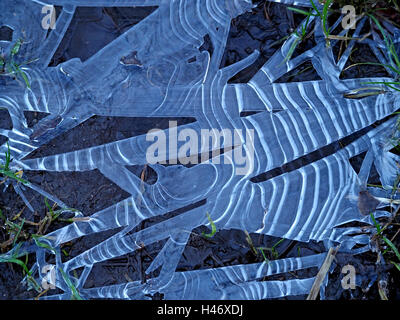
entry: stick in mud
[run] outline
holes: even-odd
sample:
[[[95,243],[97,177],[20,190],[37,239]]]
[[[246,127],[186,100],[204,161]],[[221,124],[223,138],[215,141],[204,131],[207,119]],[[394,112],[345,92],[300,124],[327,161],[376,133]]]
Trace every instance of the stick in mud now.
[[[331,265],[340,246],[339,246],[335,248],[330,248],[326,257],[316,277],[307,299],[308,300],[316,300],[320,290],[320,287]]]

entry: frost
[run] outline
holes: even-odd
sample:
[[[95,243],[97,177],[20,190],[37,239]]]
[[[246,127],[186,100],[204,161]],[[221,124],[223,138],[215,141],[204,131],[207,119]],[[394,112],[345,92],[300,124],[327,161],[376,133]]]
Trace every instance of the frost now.
[[[326,254],[278,260],[267,263],[234,266],[177,273],[176,268],[191,232],[196,227],[208,224],[207,211],[218,229],[235,229],[306,242],[313,240],[324,241],[326,248],[340,243],[342,251],[357,253],[369,250],[369,236],[356,227],[337,228],[349,222],[360,221],[372,224],[369,215],[361,215],[357,201],[360,192],[367,191],[375,197],[390,197],[391,190],[368,187],[367,182],[372,165],[376,167],[384,186],[393,186],[397,177],[399,157],[390,152],[396,119],[392,118],[374,127],[370,126],[392,114],[399,104],[399,94],[381,85],[373,85],[387,92],[355,99],[350,96],[367,82],[392,81],[388,78],[340,80],[340,75],[356,42],[352,40],[338,62],[333,55],[334,39],[327,48],[319,21],[315,21],[316,46],[285,62],[295,35],[290,36],[249,82],[244,84],[227,84],[230,78],[254,62],[259,55],[257,51],[236,64],[219,69],[232,18],[252,9],[251,1],[243,0],[64,0],[29,1],[2,0],[0,4],[0,22],[13,29],[13,39],[28,39],[22,48],[25,60],[41,58],[25,67],[31,87],[26,88],[15,81],[0,85],[0,107],[8,109],[13,125],[12,130],[1,130],[0,134],[8,138],[16,169],[48,171],[89,171],[95,169],[132,196],[92,215],[89,220],[77,221],[48,235],[48,244],[56,249],[55,253],[27,242],[18,253],[35,252],[38,259],[33,269],[40,284],[43,276],[39,271],[47,264],[46,254],[55,254],[58,271],[61,267],[73,280],[81,296],[87,298],[145,299],[157,292],[163,293],[166,299],[259,299],[308,294],[315,278],[280,281],[257,281],[266,276],[320,266]],[[35,159],[23,160],[31,152],[94,115],[136,117],[194,117],[197,121],[180,127],[200,134],[202,129],[254,130],[254,140],[242,139],[244,153],[251,142],[254,146],[254,165],[243,175],[235,175],[236,162],[215,164],[211,161],[192,166],[151,164],[158,181],[150,186],[128,170],[128,166],[146,164],[146,151],[152,143],[141,135],[89,148]],[[47,67],[72,19],[76,6],[158,6],[157,10],[84,62],[75,58],[54,67]],[[118,257],[165,238],[166,242],[146,273],[160,268],[160,275],[144,283],[134,282],[106,287],[84,289],[85,280],[96,263]],[[60,245],[83,236],[123,227],[121,231],[65,262],[61,260]],[[309,60],[322,80],[302,82],[276,83],[277,79]],[[203,205],[134,233],[134,228],[143,221],[187,206],[204,199]],[[55,28],[49,35],[41,26],[42,7],[47,4],[63,6]],[[383,40],[367,42],[381,63],[388,63],[388,57]],[[43,112],[50,114],[33,128],[28,127],[23,111]],[[56,287],[66,292],[45,299],[69,299],[70,289],[57,270]],[[367,151],[359,173],[354,172],[349,159]],[[213,54],[199,50],[207,34],[213,43]],[[65,207],[69,207],[31,183],[27,186]],[[342,148],[337,148],[337,143],[356,133],[363,133]],[[275,2],[309,7],[309,0]],[[369,22],[365,19],[358,22],[354,37],[360,36],[363,25]],[[376,217],[390,214],[382,209],[384,203],[375,210]],[[11,42],[0,42],[3,52],[10,50]],[[83,267],[83,271],[77,279],[71,271]],[[239,113],[251,111],[259,112],[243,118]],[[277,174],[272,171],[285,166],[289,169]],[[0,149],[3,156],[7,149],[5,143]],[[166,159],[173,159],[168,149]],[[340,20],[332,27],[339,29]],[[166,129],[164,133],[168,139],[170,132]],[[238,147],[225,143],[224,147]]]

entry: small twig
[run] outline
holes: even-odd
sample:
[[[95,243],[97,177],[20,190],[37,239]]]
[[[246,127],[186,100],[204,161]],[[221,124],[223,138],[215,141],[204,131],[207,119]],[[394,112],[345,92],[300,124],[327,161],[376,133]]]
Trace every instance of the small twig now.
[[[35,300],[39,300],[40,297],[45,294],[51,289],[49,288],[46,289],[40,293],[40,294],[35,297]]]
[[[308,300],[316,300],[317,297],[319,293],[321,285],[326,276],[327,272],[328,272],[336,254],[337,253],[340,246],[336,247],[338,248],[330,248],[324,261],[316,277],[307,299]]]
[[[4,242],[0,244],[0,248],[4,249],[13,243],[14,238],[10,238]]]
[[[22,214],[26,207],[26,204],[20,211],[20,212],[15,215],[11,218],[11,221],[15,221],[16,219],[20,218],[21,214]]]
[[[390,241],[393,242],[394,240],[400,232],[400,230],[399,228],[393,237],[392,237]]]
[[[332,35],[327,36],[328,39],[333,40],[353,40],[361,42],[365,40],[367,37],[371,35],[371,33],[368,33],[363,36],[364,37],[358,38],[344,36]]]
[[[129,282],[134,282],[129,276],[127,273],[124,273],[124,275],[125,279]]]

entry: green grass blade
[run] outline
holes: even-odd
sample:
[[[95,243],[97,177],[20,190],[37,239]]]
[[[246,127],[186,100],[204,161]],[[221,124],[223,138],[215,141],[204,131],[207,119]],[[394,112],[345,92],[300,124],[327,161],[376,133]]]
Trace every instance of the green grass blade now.
[[[45,204],[48,209],[51,215],[52,214],[53,216],[53,210],[49,203],[48,204],[48,200],[46,196],[44,199]]]
[[[1,169],[0,167],[0,174],[1,174],[8,177],[18,181],[26,185],[26,184],[30,184],[29,183],[28,181],[21,178],[17,176],[14,172],[7,170]]]
[[[269,264],[270,262],[270,261],[266,256],[262,247],[260,247],[256,249],[260,250],[261,253],[265,261],[265,262]]]
[[[393,261],[390,261],[390,263],[392,263],[400,272],[400,265],[397,263]]]
[[[292,7],[288,7],[288,9],[297,13],[302,14],[308,16],[314,16],[316,15],[311,12],[307,12],[307,11]]]
[[[383,236],[383,239],[385,242],[392,250],[395,254],[399,260],[400,262],[400,254],[397,248],[396,247],[387,237]]]
[[[208,220],[210,223],[212,229],[211,233],[207,234],[203,232],[202,233],[203,236],[207,238],[211,238],[215,235],[216,231],[216,227],[208,212],[207,211],[207,216]]]
[[[23,226],[25,222],[25,220],[24,218],[19,226],[18,224],[18,231],[17,233],[14,237],[13,246],[15,246],[17,240],[22,230]]]
[[[323,8],[322,17],[323,26],[324,32],[326,36],[329,36],[330,30],[328,30],[327,22],[328,10],[333,0],[326,0],[326,1]]]
[[[25,72],[19,68],[18,69],[19,73],[23,79],[26,85],[29,89],[31,88],[28,78]]]
[[[369,14],[367,14],[373,21],[377,26],[381,33],[384,38],[384,40],[388,49],[395,61],[396,65],[400,68],[400,60],[398,56],[393,43],[391,39],[386,33],[384,29],[379,22],[373,15]]]
[[[273,249],[274,249],[285,240],[283,239],[280,240],[273,245],[272,248]]]
[[[79,294],[76,288],[72,283],[71,279],[68,276],[61,267],[59,270],[61,273],[65,282],[67,285],[71,290],[73,298],[74,298],[77,300],[83,300],[83,299]]]
[[[290,60],[293,55],[294,52],[296,48],[300,41],[300,38],[299,35],[291,45],[287,54],[285,58],[281,64],[286,62]]]
[[[310,0],[311,2],[311,4],[313,8],[316,12],[318,17],[319,15],[321,18],[321,13],[319,11],[317,7],[313,1],[314,0]]]
[[[6,160],[4,168],[5,170],[9,170],[9,165],[11,161],[11,155],[9,143],[7,140],[7,150],[5,156],[6,156]]]
[[[18,54],[19,51],[22,44],[22,40],[20,39],[19,38],[13,46],[11,50],[11,57],[12,57],[17,54]]]
[[[35,244],[39,247],[47,249],[53,252],[53,253],[57,253],[56,252],[55,248],[54,248],[47,244],[43,242],[40,242],[39,240],[42,236],[37,235],[33,234],[32,233],[32,237],[35,242]]]
[[[370,216],[376,228],[378,235],[381,235],[381,228],[379,224],[376,220],[372,212],[370,215]]]
[[[26,274],[30,274],[30,273],[25,263],[22,261],[14,257],[4,258],[0,256],[0,263],[13,263],[17,264],[22,267]]]

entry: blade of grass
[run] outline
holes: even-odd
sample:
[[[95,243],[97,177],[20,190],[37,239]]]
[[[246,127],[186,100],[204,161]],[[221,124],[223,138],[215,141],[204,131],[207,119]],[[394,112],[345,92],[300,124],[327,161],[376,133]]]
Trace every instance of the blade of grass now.
[[[400,262],[400,254],[398,250],[394,244],[385,236],[382,237],[382,238],[385,243],[390,247],[395,254],[396,256],[399,260]]]
[[[24,225],[25,220],[24,218],[19,226],[18,224],[18,231],[14,238],[13,245],[14,247],[15,245],[17,240],[22,230],[23,225]]]
[[[22,44],[22,39],[18,39],[14,45],[13,46],[11,50],[11,57],[15,56],[19,51]]]
[[[326,0],[325,4],[324,5],[322,15],[323,29],[326,37],[328,37],[330,32],[327,25],[328,10],[333,0]]]
[[[216,231],[216,227],[208,212],[206,213],[207,215],[208,221],[210,222],[211,228],[211,233],[207,234],[203,232],[202,233],[203,236],[207,238],[211,238],[215,235]]]
[[[397,263],[393,261],[390,261],[391,265],[392,263],[400,272],[400,265]]]
[[[262,247],[257,248],[259,249],[265,261],[265,262],[269,264],[270,262],[270,261],[266,256]]]
[[[53,252],[53,253],[57,253],[56,252],[55,248],[54,248],[47,244],[43,242],[41,242],[38,240],[44,236],[42,236],[33,234],[31,235],[37,246],[43,248],[47,249]]]
[[[307,12],[307,11],[292,7],[288,7],[288,9],[297,13],[302,14],[308,16],[316,16],[318,15],[311,12]]]
[[[60,269],[59,267],[59,271],[60,271],[65,282],[70,289],[71,289],[72,297],[76,299],[77,300],[83,300],[83,299],[79,294],[76,288],[72,283],[71,279],[68,276],[61,267]]]
[[[370,215],[370,216],[377,231],[377,234],[380,235],[381,235],[381,228],[379,224],[379,222],[378,224],[373,214],[372,212]]]

